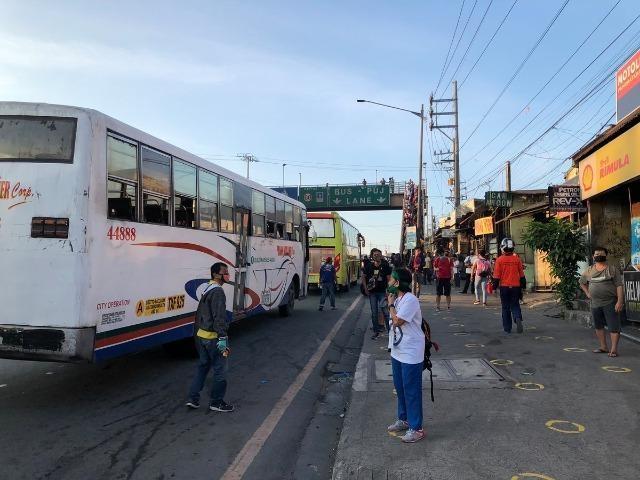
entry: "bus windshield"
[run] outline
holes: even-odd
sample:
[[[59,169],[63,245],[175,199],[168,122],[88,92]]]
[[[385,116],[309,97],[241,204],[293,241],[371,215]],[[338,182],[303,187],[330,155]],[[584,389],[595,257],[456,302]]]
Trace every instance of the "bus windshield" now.
[[[73,163],[73,157],[77,119],[68,117],[63,118],[53,117],[23,116],[2,115],[0,119],[0,162],[67,163]]]
[[[335,237],[334,222],[333,218],[318,218],[314,219],[311,219],[312,223],[311,230],[311,234],[315,233],[316,238],[331,238]]]

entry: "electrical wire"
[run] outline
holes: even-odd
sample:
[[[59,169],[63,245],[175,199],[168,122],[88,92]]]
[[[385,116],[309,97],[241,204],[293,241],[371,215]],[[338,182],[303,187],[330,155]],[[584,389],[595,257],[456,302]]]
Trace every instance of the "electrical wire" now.
[[[466,0],[463,0],[458,16],[454,32],[452,36],[447,54],[444,61],[440,76],[435,91],[437,91],[440,85],[445,73],[445,67],[447,64],[453,43],[454,39],[455,39],[461,16]]]

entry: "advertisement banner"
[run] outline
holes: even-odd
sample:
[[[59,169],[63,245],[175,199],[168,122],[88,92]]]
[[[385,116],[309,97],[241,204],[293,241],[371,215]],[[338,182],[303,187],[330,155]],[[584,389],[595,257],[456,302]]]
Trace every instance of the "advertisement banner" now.
[[[478,236],[478,235],[493,234],[494,233],[493,222],[493,217],[483,217],[475,220],[474,224],[475,230],[475,235]]]
[[[580,186],[566,186],[561,185],[557,186],[551,186],[548,188],[549,206],[550,211],[555,212],[586,212],[587,210],[586,206],[582,204]]]
[[[616,72],[616,99],[617,121],[619,122],[623,118],[634,111],[640,104],[640,49]]]
[[[582,201],[603,192],[640,175],[640,123],[630,129],[595,152],[579,162],[579,173]]]
[[[623,272],[624,294],[627,319],[636,322],[640,321],[640,272],[626,271],[628,272]]]
[[[638,271],[640,271],[640,202],[632,203],[631,208],[631,262],[634,268]]]
[[[416,248],[417,241],[416,228],[415,226],[410,226],[406,227],[406,241],[405,248],[408,249],[412,249]]]

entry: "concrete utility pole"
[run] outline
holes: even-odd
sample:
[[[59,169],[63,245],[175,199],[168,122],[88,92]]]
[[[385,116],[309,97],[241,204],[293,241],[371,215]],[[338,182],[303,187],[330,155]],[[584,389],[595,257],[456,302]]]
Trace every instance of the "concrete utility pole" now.
[[[455,139],[453,143],[454,153],[454,180],[455,184],[454,187],[455,207],[460,206],[460,169],[459,146],[459,133],[458,110],[457,80],[456,82],[454,79],[452,88],[453,90],[453,97],[454,111]]]
[[[257,158],[253,155],[248,153],[243,153],[245,154],[238,155],[237,157],[242,159],[247,162],[247,169],[246,178],[249,179],[250,173],[250,163],[253,162],[258,162]]]
[[[511,191],[511,162],[507,160],[506,165],[505,173],[506,175],[505,190],[509,192]]]

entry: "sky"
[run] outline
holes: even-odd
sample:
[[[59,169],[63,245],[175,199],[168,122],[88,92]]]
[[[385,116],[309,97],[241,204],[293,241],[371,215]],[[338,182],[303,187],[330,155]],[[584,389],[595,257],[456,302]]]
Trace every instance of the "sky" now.
[[[3,21],[0,36],[0,100],[56,103],[93,108],[243,175],[247,166],[237,156],[249,152],[258,160],[250,165],[250,177],[266,186],[282,185],[283,166],[286,185],[346,184],[392,177],[397,181],[417,179],[420,119],[408,113],[355,101],[360,98],[418,111],[434,91],[434,98],[449,98],[452,79],[459,82],[459,119],[462,192],[468,198],[483,198],[486,190],[504,189],[503,165],[512,160],[512,188],[541,188],[562,182],[564,172],[570,167],[569,156],[608,123],[615,123],[614,69],[640,47],[640,4],[635,0],[519,0],[515,0],[326,1],[111,1],[107,2],[0,0]],[[434,162],[432,150],[448,150],[452,144],[441,132],[426,129],[424,155],[429,201],[436,218],[452,211],[447,172]],[[401,211],[342,213],[366,236],[368,245],[396,252],[400,241]]]

